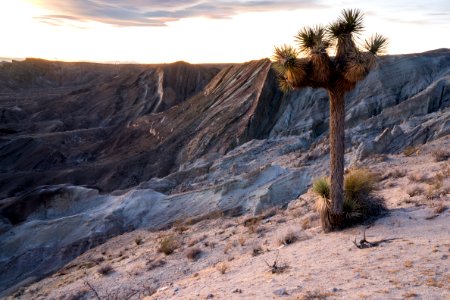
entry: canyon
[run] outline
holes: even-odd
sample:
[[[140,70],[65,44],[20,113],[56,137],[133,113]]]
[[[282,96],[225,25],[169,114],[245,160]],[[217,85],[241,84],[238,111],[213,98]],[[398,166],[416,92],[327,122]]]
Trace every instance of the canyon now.
[[[277,87],[277,80],[268,58],[241,64],[221,64],[193,65],[183,62],[161,65],[111,65],[87,63],[68,63],[29,59],[21,62],[1,63],[0,69],[0,269],[8,271],[0,273],[0,291],[6,294],[52,273],[84,252],[124,233],[139,230],[163,230],[182,220],[200,218],[215,214],[234,217],[246,214],[257,215],[271,208],[285,208],[309,189],[312,179],[326,174],[328,167],[328,130],[329,108],[326,90],[308,88],[284,94]],[[346,97],[346,167],[363,165],[375,157],[401,154],[405,149],[423,146],[438,141],[447,146],[450,132],[450,49],[440,49],[418,54],[384,56],[379,59],[377,68]]]

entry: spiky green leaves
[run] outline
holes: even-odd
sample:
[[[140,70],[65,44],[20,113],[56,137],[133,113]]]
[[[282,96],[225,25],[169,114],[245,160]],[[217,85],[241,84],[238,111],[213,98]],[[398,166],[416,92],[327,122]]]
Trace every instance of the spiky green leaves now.
[[[306,75],[305,70],[305,64],[301,60],[297,58],[299,54],[297,50],[292,47],[288,45],[283,45],[279,47],[275,46],[273,58],[274,62],[273,67],[278,74],[279,87],[283,92],[287,92],[300,85],[300,83]]]
[[[285,73],[286,70],[291,70],[296,66],[296,62],[298,55],[299,54],[297,50],[292,47],[288,45],[284,44],[285,45],[279,46],[280,47],[275,46],[274,53],[272,59],[276,62],[274,65],[276,71],[281,74]]]
[[[306,27],[300,30],[295,37],[295,39],[299,46],[300,51],[307,53],[326,53],[327,48],[330,46],[330,43],[326,37],[326,29],[322,26],[318,25],[313,27]]]
[[[374,55],[380,54],[385,52],[388,44],[388,39],[380,34],[377,33],[374,35],[370,38],[371,39],[365,40],[364,47],[366,50]]]
[[[285,91],[306,86],[329,88],[334,85],[346,92],[354,88],[355,84],[367,76],[376,63],[376,55],[385,50],[387,43],[387,39],[378,33],[365,42],[364,47],[367,51],[362,52],[354,41],[354,36],[362,32],[364,28],[363,23],[363,13],[357,9],[344,9],[337,20],[325,27],[320,25],[302,28],[295,37],[298,46],[298,50],[286,45],[276,47],[273,55],[274,67],[278,74],[280,88]],[[336,49],[335,58],[330,58],[327,51],[332,46]],[[307,58],[298,58],[301,52]]]
[[[334,22],[330,24],[328,28],[328,32],[331,38],[338,38],[342,37],[346,35],[357,34],[361,33],[364,29],[363,22],[363,16],[362,12],[358,9],[344,9],[342,12],[340,17]]]

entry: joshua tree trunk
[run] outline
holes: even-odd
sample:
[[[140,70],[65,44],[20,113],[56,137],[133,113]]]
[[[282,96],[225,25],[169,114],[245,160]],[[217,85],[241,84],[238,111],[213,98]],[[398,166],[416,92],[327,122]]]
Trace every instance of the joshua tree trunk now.
[[[335,216],[330,217],[339,223],[340,223],[338,219],[343,215],[343,208],[344,196],[343,192],[344,174],[344,156],[345,142],[344,138],[345,132],[344,125],[345,127],[345,100],[344,93],[338,89],[333,89],[329,90],[330,106],[330,124],[329,122],[330,130],[330,158],[331,186],[330,190],[331,206],[331,214]],[[335,224],[329,224],[334,227]]]

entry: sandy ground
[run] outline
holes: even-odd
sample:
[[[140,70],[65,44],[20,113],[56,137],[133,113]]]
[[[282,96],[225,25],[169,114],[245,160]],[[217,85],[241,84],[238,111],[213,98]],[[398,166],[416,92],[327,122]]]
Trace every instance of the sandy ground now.
[[[322,232],[317,215],[314,211],[314,196],[310,193],[304,194],[290,204],[287,209],[268,212],[257,218],[246,216],[235,218],[220,217],[196,222],[185,220],[167,231],[153,232],[139,230],[116,237],[104,244],[85,253],[51,276],[18,291],[10,298],[29,299],[96,299],[97,295],[102,299],[378,299],[450,299],[450,164],[448,160],[436,162],[432,153],[438,149],[450,149],[450,139],[443,139],[419,148],[413,153],[375,157],[363,162],[381,175],[378,194],[385,198],[390,213],[372,223],[328,234]],[[354,239],[360,240],[365,229],[368,242],[383,241],[377,247],[358,249],[353,243]],[[176,245],[171,255],[158,252],[162,240],[169,236]],[[280,242],[288,235],[294,235],[298,238],[293,244],[285,245]],[[191,259],[194,249],[199,250],[199,255]]]

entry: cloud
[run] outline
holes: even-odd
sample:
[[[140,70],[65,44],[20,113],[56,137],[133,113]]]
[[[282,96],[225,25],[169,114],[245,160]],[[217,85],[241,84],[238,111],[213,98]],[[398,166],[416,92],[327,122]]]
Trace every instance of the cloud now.
[[[289,10],[303,8],[316,8],[320,7],[319,0],[281,0],[283,1],[262,0],[240,1],[236,0],[226,1],[228,0],[217,1],[211,0],[195,1],[173,0],[132,0],[128,1],[116,0],[41,0],[40,6],[51,11],[51,14],[35,17],[40,21],[55,25],[72,21],[82,22],[95,21],[118,26],[165,26],[168,22],[193,17],[222,18],[229,18],[237,14],[247,12],[261,12],[279,10]]]

